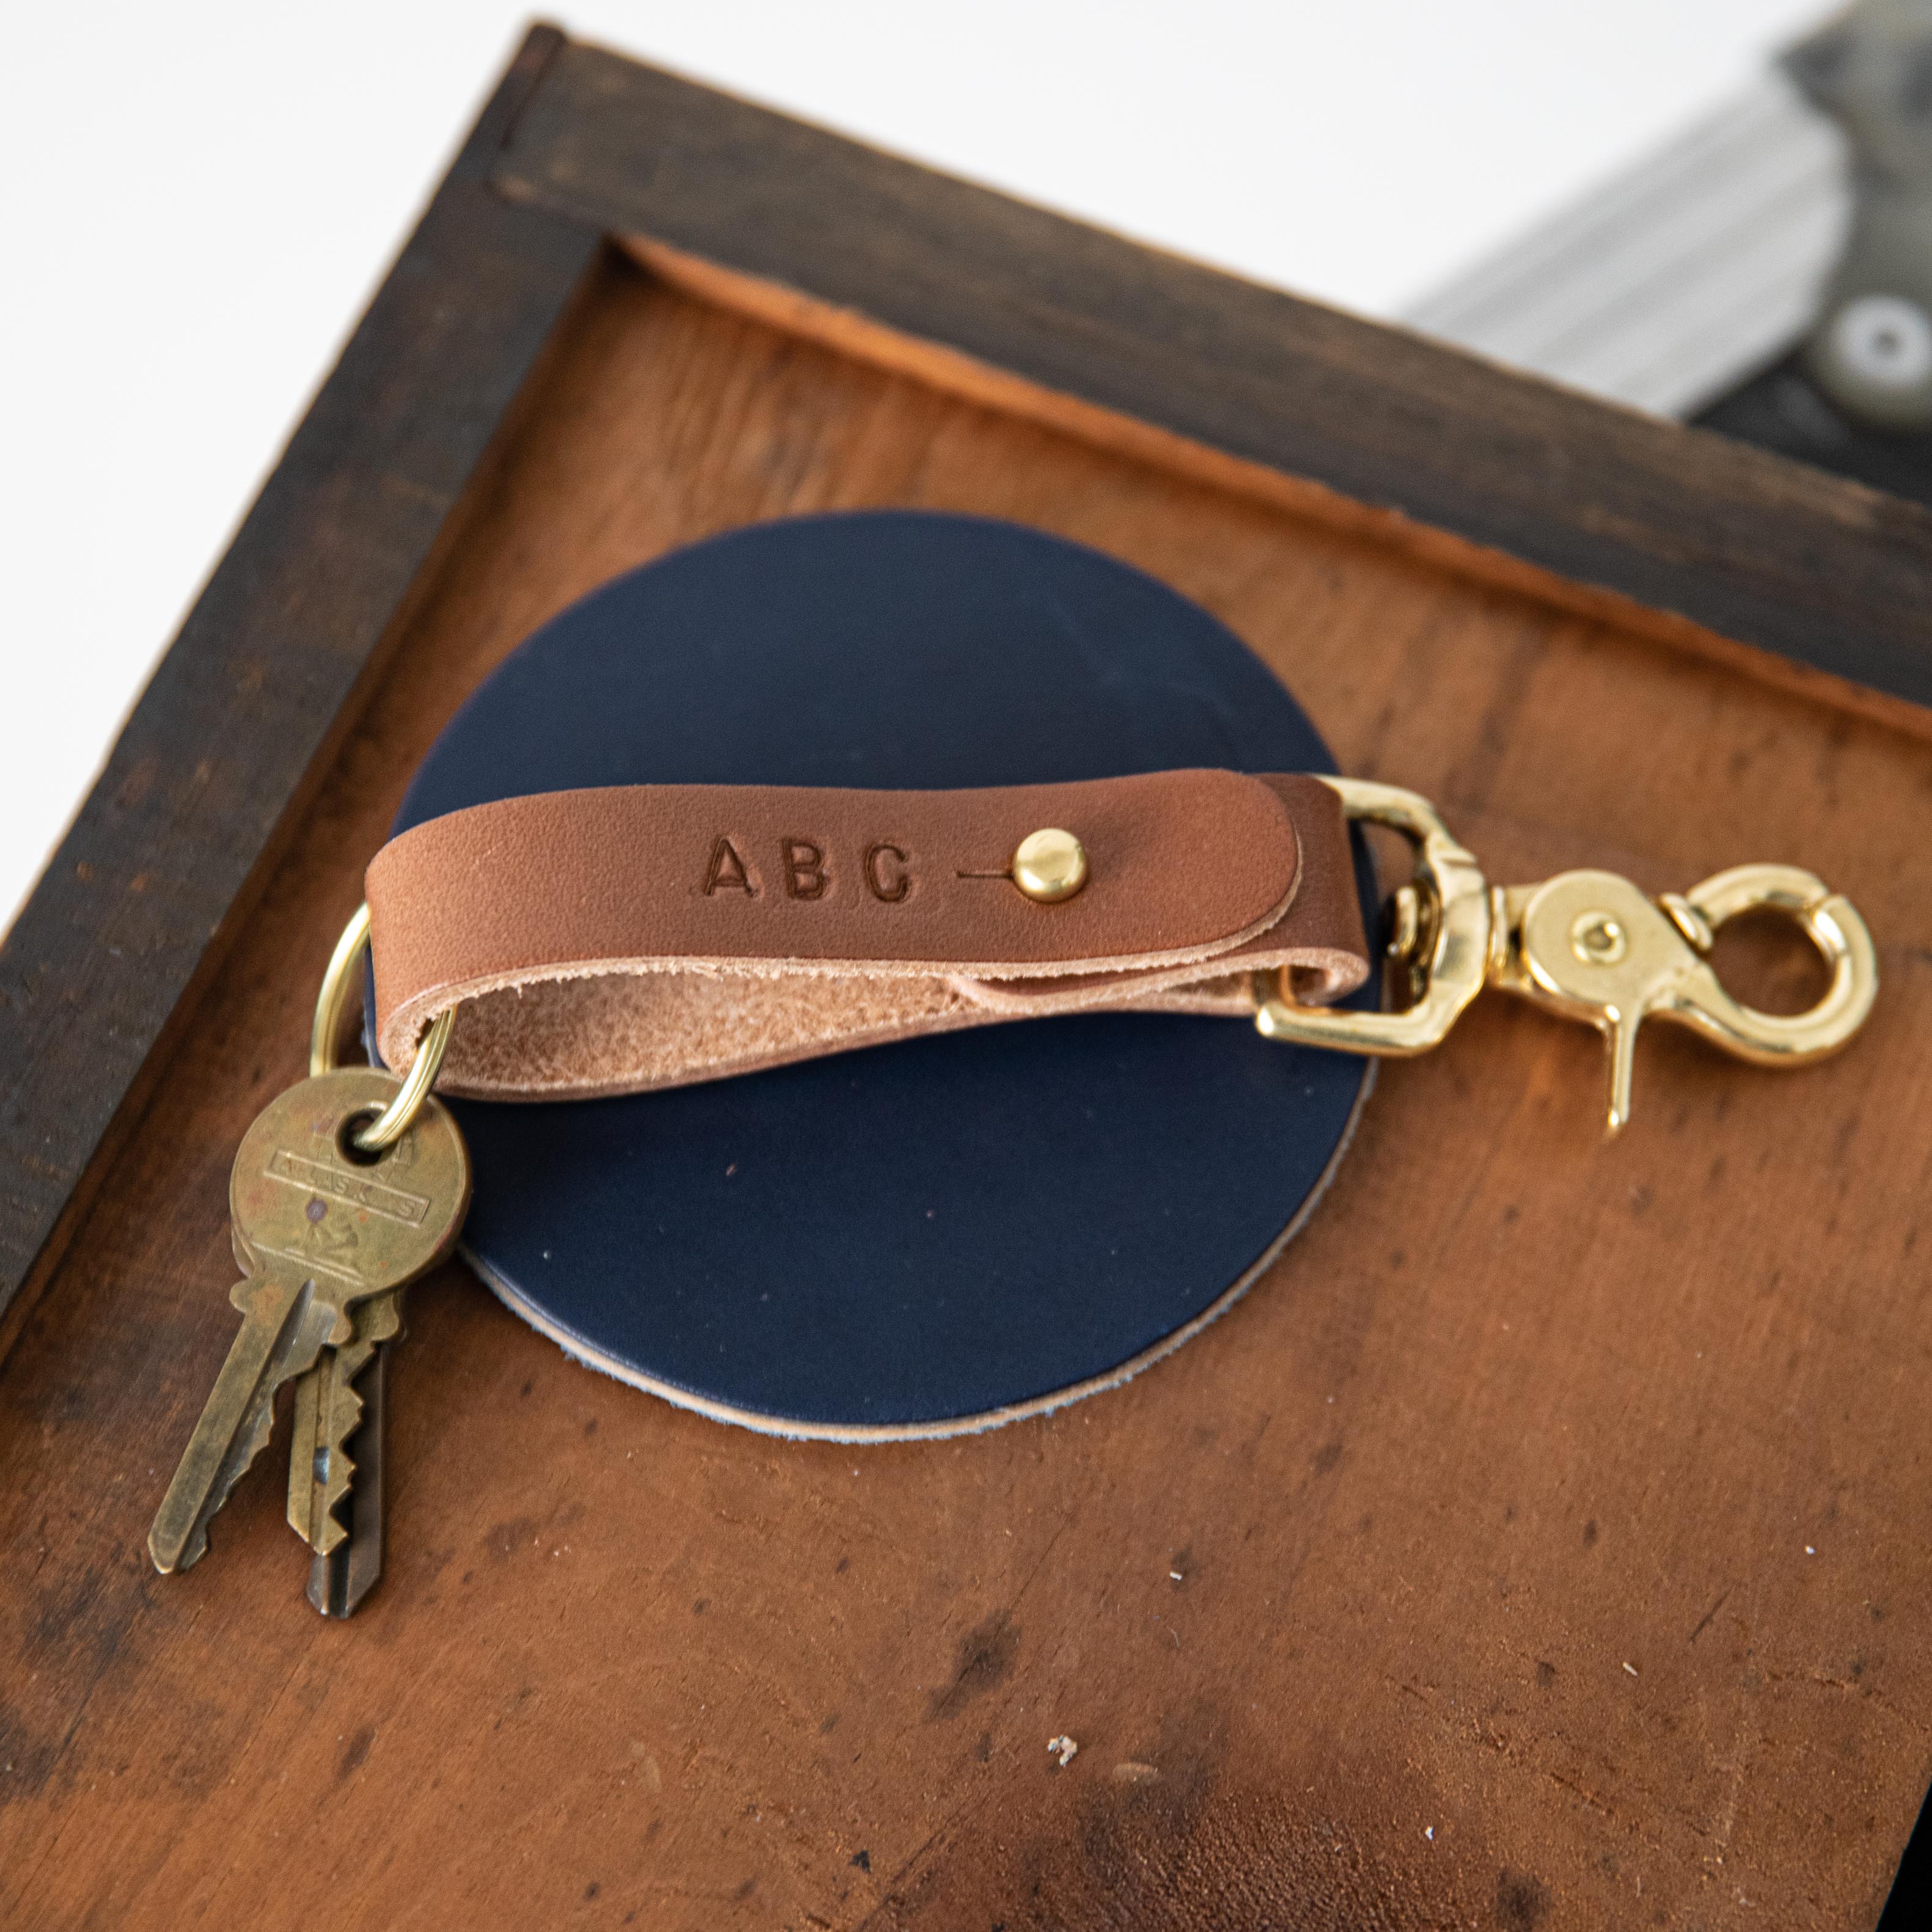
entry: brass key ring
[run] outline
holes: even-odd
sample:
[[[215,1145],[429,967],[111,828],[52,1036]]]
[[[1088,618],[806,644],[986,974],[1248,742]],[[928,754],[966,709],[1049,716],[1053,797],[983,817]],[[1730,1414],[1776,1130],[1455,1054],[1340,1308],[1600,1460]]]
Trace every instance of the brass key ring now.
[[[358,984],[370,942],[370,914],[366,902],[352,916],[336,945],[320,988],[311,1034],[309,1074],[314,1077],[335,1070],[343,1022]],[[450,1043],[456,1012],[453,1007],[438,1016],[425,1034],[400,1091],[386,1109],[351,1136],[356,1150],[370,1155],[380,1154],[401,1138],[426,1104]]]

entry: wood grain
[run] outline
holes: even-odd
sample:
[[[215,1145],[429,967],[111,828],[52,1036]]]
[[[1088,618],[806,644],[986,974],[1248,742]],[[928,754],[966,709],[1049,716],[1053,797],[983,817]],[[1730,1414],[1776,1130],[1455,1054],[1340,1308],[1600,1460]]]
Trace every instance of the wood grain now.
[[[1917,1238],[1932,1142],[1932,930],[1918,842],[1932,766],[1923,742],[1177,472],[965,401],[694,302],[610,262],[536,380],[492,474],[178,1048],[197,1078],[164,1082],[0,1372],[0,1920],[11,1925],[858,1927],[1860,1927],[1874,1923],[1932,1764],[1927,1295]],[[1813,866],[1856,898],[1879,935],[1886,990],[1868,1035],[1840,1060],[1799,1076],[1759,1072],[1664,1034],[1641,1047],[1634,1129],[1604,1146],[1596,1042],[1530,1010],[1484,1004],[1436,1055],[1385,1071],[1353,1153],[1311,1227],[1235,1313],[1134,1384],[1049,1418],[957,1442],[860,1450],[773,1442],[676,1412],[573,1366],[453,1266],[416,1294],[394,1379],[391,1574],[351,1625],[314,1618],[272,1466],[244,1484],[195,1572],[156,1579],[140,1540],[231,1331],[224,1197],[230,1152],[254,1110],[302,1069],[314,980],[412,766],[465,692],[533,626],[615,570],[758,517],[879,502],[1010,516],[1100,547],[1170,581],[1230,621],[1293,686],[1350,770],[1424,790],[1502,878],[1594,862],[1671,887],[1751,855]]]
[[[91,1187],[102,1142],[135,1119],[169,1051],[166,1034],[191,1012],[398,633],[398,620],[506,410],[598,245],[596,233],[508,206],[483,184],[496,150],[562,38],[548,28],[531,34],[136,706],[95,785],[0,949],[0,1311],[40,1259],[49,1265]]]
[[[560,214],[641,236],[1034,386],[1396,514],[1543,574],[1673,614],[1709,632],[1922,704],[1932,700],[1924,613],[1932,604],[1932,513],[1718,436],[1647,417],[1529,380],[1398,329],[1376,326],[1154,251],[592,47],[573,44],[561,52],[504,149],[493,177],[505,194]]]
[[[1822,667],[1833,658],[1828,635],[1816,640],[1811,662],[1748,644],[1603,585],[1582,582],[1389,509],[1347,496],[1314,478],[1230,454],[1148,419],[1100,406],[932,341],[902,333],[863,314],[633,233],[616,236],[617,244],[652,275],[706,302],[769,322],[780,329],[938,388],[1240,496],[1254,499],[1418,560],[1432,569],[1529,596],[1563,612],[1600,621],[1801,693],[1814,702],[1852,711],[1918,736],[1932,737],[1932,707]]]

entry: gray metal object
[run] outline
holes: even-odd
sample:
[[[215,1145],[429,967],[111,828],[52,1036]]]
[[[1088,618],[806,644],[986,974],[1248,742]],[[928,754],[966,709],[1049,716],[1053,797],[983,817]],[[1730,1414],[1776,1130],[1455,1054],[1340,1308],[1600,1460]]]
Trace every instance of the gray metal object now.
[[[1829,398],[1855,419],[1884,430],[1922,430],[1932,427],[1932,0],[1862,0],[1790,53],[1786,70],[1812,102],[1841,126],[1851,146],[1855,211],[1844,249],[1822,297],[1820,317],[1806,346],[1805,369]]]
[[[1411,326],[1498,361],[1661,416],[1689,416],[1736,392],[1788,356],[1849,423],[1834,437],[1828,422],[1779,429],[1827,446],[1859,430],[1892,435],[1932,430],[1932,0],[1860,0],[1784,56],[1778,69],[1628,173],[1581,200],[1412,308]],[[1827,418],[1830,411],[1814,395],[1808,409]],[[1808,406],[1786,396],[1784,413]]]
[[[1498,361],[1661,416],[1687,416],[1785,354],[1808,332],[1852,224],[1852,172],[1848,146],[1840,131],[1784,74],[1770,71],[1748,92],[1708,117],[1626,174],[1572,206],[1414,306],[1402,319],[1412,326]]]

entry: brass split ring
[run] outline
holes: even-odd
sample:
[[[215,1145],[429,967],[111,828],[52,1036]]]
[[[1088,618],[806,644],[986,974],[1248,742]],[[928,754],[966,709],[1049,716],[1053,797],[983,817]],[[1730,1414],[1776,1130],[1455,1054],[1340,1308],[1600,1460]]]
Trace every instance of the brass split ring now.
[[[318,995],[311,1035],[309,1072],[312,1078],[335,1070],[343,1022],[360,985],[370,939],[370,915],[367,903],[362,904],[346,926],[326,968]],[[411,1067],[394,1098],[381,1113],[351,1136],[353,1147],[363,1154],[376,1156],[395,1144],[414,1123],[428,1100],[454,1030],[454,1007],[438,1016],[421,1042]]]

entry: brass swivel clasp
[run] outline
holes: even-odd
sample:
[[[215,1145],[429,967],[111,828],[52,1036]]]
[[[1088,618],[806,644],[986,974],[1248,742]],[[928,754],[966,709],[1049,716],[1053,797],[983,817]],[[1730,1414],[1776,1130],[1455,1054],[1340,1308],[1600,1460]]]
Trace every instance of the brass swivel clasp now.
[[[1722,872],[1682,893],[1651,897],[1620,874],[1589,869],[1564,872],[1534,886],[1492,887],[1426,799],[1408,790],[1364,781],[1332,778],[1348,816],[1402,832],[1415,846],[1415,875],[1396,896],[1390,956],[1407,998],[1399,1010],[1383,1014],[1306,1007],[1292,999],[1285,976],[1257,975],[1256,1025],[1268,1038],[1377,1054],[1408,1056],[1437,1046],[1484,985],[1495,986],[1601,1031],[1610,1049],[1609,1131],[1617,1132],[1630,1118],[1635,1036],[1642,1021],[1655,1016],[1692,1028],[1736,1055],[1762,1065],[1791,1066],[1820,1058],[1845,1045],[1868,1017],[1878,988],[1876,955],[1868,927],[1850,902],[1803,869],[1776,864],[1748,864]],[[1708,959],[1718,928],[1751,910],[1770,910],[1792,918],[1824,958],[1831,979],[1818,1004],[1796,1016],[1772,1016],[1742,1004],[1724,989]]]

